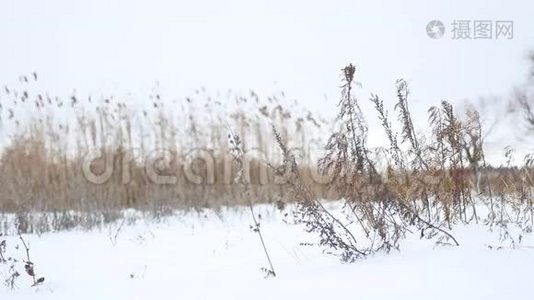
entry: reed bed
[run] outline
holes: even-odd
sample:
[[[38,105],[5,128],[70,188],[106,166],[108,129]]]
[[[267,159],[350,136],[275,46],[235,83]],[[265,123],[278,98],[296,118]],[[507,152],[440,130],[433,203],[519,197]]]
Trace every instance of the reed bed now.
[[[390,146],[370,149],[367,145],[368,129],[364,114],[354,96],[352,78],[345,67],[341,100],[337,108],[340,112],[336,120],[326,120],[288,100],[282,92],[264,98],[252,91],[245,94],[231,91],[211,94],[204,89],[197,90],[191,96],[177,99],[159,93],[157,85],[143,101],[127,96],[80,95],[75,92],[66,96],[55,96],[39,88],[37,73],[21,76],[16,83],[5,87],[0,93],[0,212],[15,214],[18,228],[23,232],[57,230],[87,223],[102,224],[119,218],[122,210],[131,208],[149,213],[157,217],[174,211],[271,202],[282,209],[287,202],[307,200],[331,200],[348,199],[351,204],[391,198],[404,199],[417,214],[424,208],[430,217],[433,209],[450,223],[460,211],[466,221],[477,197],[530,199],[532,167],[528,158],[522,166],[505,165],[496,167],[485,164],[481,117],[473,109],[460,117],[448,102],[429,108],[429,124],[423,124],[432,131],[424,137],[416,127],[422,125],[411,118],[408,83],[401,80],[396,83],[398,93],[395,107],[398,123],[394,125],[382,100],[374,95],[369,98]],[[232,161],[227,135],[233,131],[240,137],[244,155],[243,171],[238,181],[234,180],[237,171]],[[300,187],[295,189],[294,171],[287,167],[289,152],[294,159]],[[432,209],[418,202],[434,203]],[[505,156],[514,156],[510,148]]]

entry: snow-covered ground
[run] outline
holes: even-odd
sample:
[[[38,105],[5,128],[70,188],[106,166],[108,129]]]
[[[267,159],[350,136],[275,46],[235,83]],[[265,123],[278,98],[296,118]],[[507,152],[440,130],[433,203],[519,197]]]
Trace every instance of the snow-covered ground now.
[[[33,288],[29,276],[22,274],[14,291],[0,285],[0,299],[270,299],[417,299],[532,299],[534,291],[531,285],[534,266],[534,250],[531,236],[524,240],[522,249],[490,250],[488,246],[498,242],[497,234],[475,225],[457,228],[453,232],[462,246],[458,247],[436,246],[430,241],[411,236],[401,243],[401,251],[388,254],[378,254],[352,264],[341,264],[337,258],[323,253],[318,247],[300,246],[300,242],[314,242],[313,236],[303,232],[299,226],[286,224],[281,214],[271,206],[255,207],[262,216],[261,228],[278,277],[266,279],[260,268],[268,266],[256,233],[248,227],[252,224],[248,208],[231,208],[218,213],[211,211],[188,213],[178,213],[159,222],[140,220],[132,224],[118,222],[102,230],[61,232],[26,236],[37,275],[46,277],[45,283]],[[7,252],[21,258],[25,255],[23,248],[15,249],[18,239],[10,236],[7,240]],[[0,266],[2,282],[9,270]]]

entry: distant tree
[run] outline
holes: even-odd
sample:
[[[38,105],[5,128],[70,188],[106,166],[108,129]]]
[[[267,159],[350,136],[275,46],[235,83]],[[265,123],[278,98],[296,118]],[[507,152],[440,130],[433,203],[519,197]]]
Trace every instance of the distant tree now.
[[[530,131],[534,131],[534,51],[531,51],[529,57],[529,61],[531,65],[527,82],[522,88],[515,88],[511,103],[511,112],[518,112],[525,121],[526,121],[528,130]]]

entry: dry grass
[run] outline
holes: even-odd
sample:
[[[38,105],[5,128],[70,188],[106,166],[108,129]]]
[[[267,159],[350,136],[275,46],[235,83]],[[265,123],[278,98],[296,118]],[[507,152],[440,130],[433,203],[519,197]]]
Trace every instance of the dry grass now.
[[[424,137],[415,127],[409,107],[409,91],[407,83],[402,80],[397,81],[397,102],[394,109],[398,117],[392,121],[380,97],[373,95],[370,100],[375,104],[376,112],[389,141],[389,146],[376,157],[367,145],[368,131],[367,122],[352,88],[356,70],[352,64],[342,69],[343,81],[337,126],[326,144],[327,151],[319,165],[323,172],[333,174],[334,179],[329,185],[346,204],[342,216],[336,215],[323,206],[309,183],[305,181],[299,164],[281,134],[274,129],[276,140],[282,152],[283,163],[274,169],[284,172],[297,195],[296,221],[303,224],[308,231],[316,233],[319,238],[318,244],[347,262],[381,251],[399,250],[399,242],[409,232],[419,232],[422,238],[434,239],[438,244],[460,245],[449,231],[454,225],[476,223],[500,229],[502,240],[508,240],[512,246],[520,244],[523,235],[531,232],[534,225],[534,208],[532,200],[531,160],[527,159],[524,165],[518,168],[510,168],[513,152],[508,148],[505,156],[507,167],[500,169],[491,169],[485,161],[482,127],[478,113],[472,110],[461,116],[454,111],[452,105],[446,101],[428,110],[430,134]],[[391,123],[395,121],[400,129],[398,134]]]
[[[283,129],[283,135],[295,147],[302,148],[302,155],[307,155],[306,148],[319,144],[318,133],[326,124],[308,111],[299,108],[285,109],[284,93],[262,99],[252,91],[244,97],[231,92],[213,97],[203,90],[197,91],[194,96],[180,100],[168,100],[154,91],[144,105],[133,104],[129,105],[112,97],[82,97],[75,94],[65,97],[54,97],[45,92],[37,92],[37,77],[23,76],[16,87],[6,87],[1,95],[0,134],[4,139],[0,160],[0,190],[0,211],[25,216],[32,212],[50,212],[69,223],[76,223],[78,218],[65,216],[66,212],[93,212],[110,214],[125,208],[133,208],[152,212],[158,215],[172,210],[247,204],[249,200],[232,180],[235,174],[227,144],[227,128],[230,124],[243,138],[247,166],[241,180],[248,183],[253,203],[269,203],[292,200],[291,191],[283,181],[279,183],[265,162],[277,156],[270,128],[272,124]],[[327,193],[323,186],[317,186],[317,193]]]
[[[337,122],[327,122],[296,106],[289,107],[283,95],[262,98],[252,92],[245,96],[230,92],[213,96],[202,90],[183,100],[168,100],[155,90],[142,105],[128,104],[113,97],[70,96],[56,97],[36,90],[37,76],[22,76],[16,87],[5,87],[0,99],[0,133],[4,141],[0,159],[0,212],[17,214],[17,225],[21,231],[47,231],[84,224],[99,224],[114,220],[121,209],[132,208],[150,212],[158,216],[174,210],[254,203],[277,203],[346,198],[350,212],[371,223],[361,225],[367,233],[382,227],[380,234],[388,236],[401,234],[385,230],[375,215],[387,206],[383,201],[400,200],[396,213],[426,217],[425,222],[431,223],[433,216],[439,215],[439,226],[476,218],[474,199],[480,196],[496,199],[505,195],[517,195],[523,200],[530,195],[532,170],[528,164],[519,168],[492,168],[485,164],[481,125],[477,112],[471,111],[459,118],[447,101],[429,109],[429,124],[432,131],[428,137],[421,136],[410,113],[408,84],[401,80],[397,82],[397,104],[394,109],[397,114],[399,134],[379,97],[373,95],[371,99],[390,145],[382,149],[369,149],[367,145],[368,130],[366,121],[352,90],[353,68],[344,68],[343,73],[345,79]],[[228,127],[234,128],[246,153],[242,182],[246,183],[247,191],[233,181],[236,174],[227,142]],[[297,157],[311,157],[310,149],[325,149],[326,153],[318,165]],[[289,152],[297,155],[294,169],[287,167]],[[30,216],[35,212],[48,212],[39,221]],[[336,128],[329,139],[325,138],[332,125]],[[283,157],[280,169],[272,167]],[[380,244],[389,249],[397,244]],[[296,189],[294,172],[299,173]],[[327,180],[317,180],[320,175],[326,175]],[[79,212],[89,213],[87,217],[80,217]],[[358,203],[371,203],[371,206],[359,206]],[[270,126],[278,129],[274,136]],[[285,148],[279,149],[276,144],[283,144]]]

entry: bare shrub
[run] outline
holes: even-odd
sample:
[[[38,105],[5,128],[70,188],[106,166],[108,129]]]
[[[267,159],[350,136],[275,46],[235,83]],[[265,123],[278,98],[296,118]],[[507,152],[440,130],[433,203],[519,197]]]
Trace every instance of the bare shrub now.
[[[478,223],[481,217],[477,214],[477,207],[482,207],[490,213],[484,220],[484,224],[501,229],[501,239],[511,241],[512,246],[520,243],[523,234],[531,232],[534,216],[532,212],[530,167],[526,166],[513,177],[504,178],[504,172],[498,171],[497,176],[490,177],[491,167],[486,165],[484,157],[482,127],[478,113],[474,110],[468,110],[461,118],[455,113],[452,105],[446,101],[429,109],[430,136],[424,136],[416,130],[409,107],[409,89],[406,80],[396,81],[397,102],[394,108],[401,131],[398,138],[383,102],[377,95],[371,95],[371,99],[390,145],[382,153],[382,161],[387,161],[386,165],[381,167],[376,157],[367,145],[368,127],[357,98],[353,94],[353,85],[356,69],[352,64],[342,69],[343,82],[336,130],[332,133],[325,146],[326,154],[319,162],[319,168],[325,173],[334,173],[334,179],[329,185],[344,202],[343,216],[336,217],[324,207],[302,178],[303,167],[298,165],[294,156],[278,131],[274,129],[275,137],[283,155],[283,163],[275,168],[280,176],[285,176],[297,195],[298,204],[295,214],[296,221],[305,225],[306,230],[317,233],[319,238],[318,244],[347,262],[381,251],[399,250],[399,241],[409,233],[418,232],[421,238],[433,239],[437,244],[459,245],[459,241],[448,231],[456,224]],[[494,197],[495,191],[501,191],[498,197]]]

